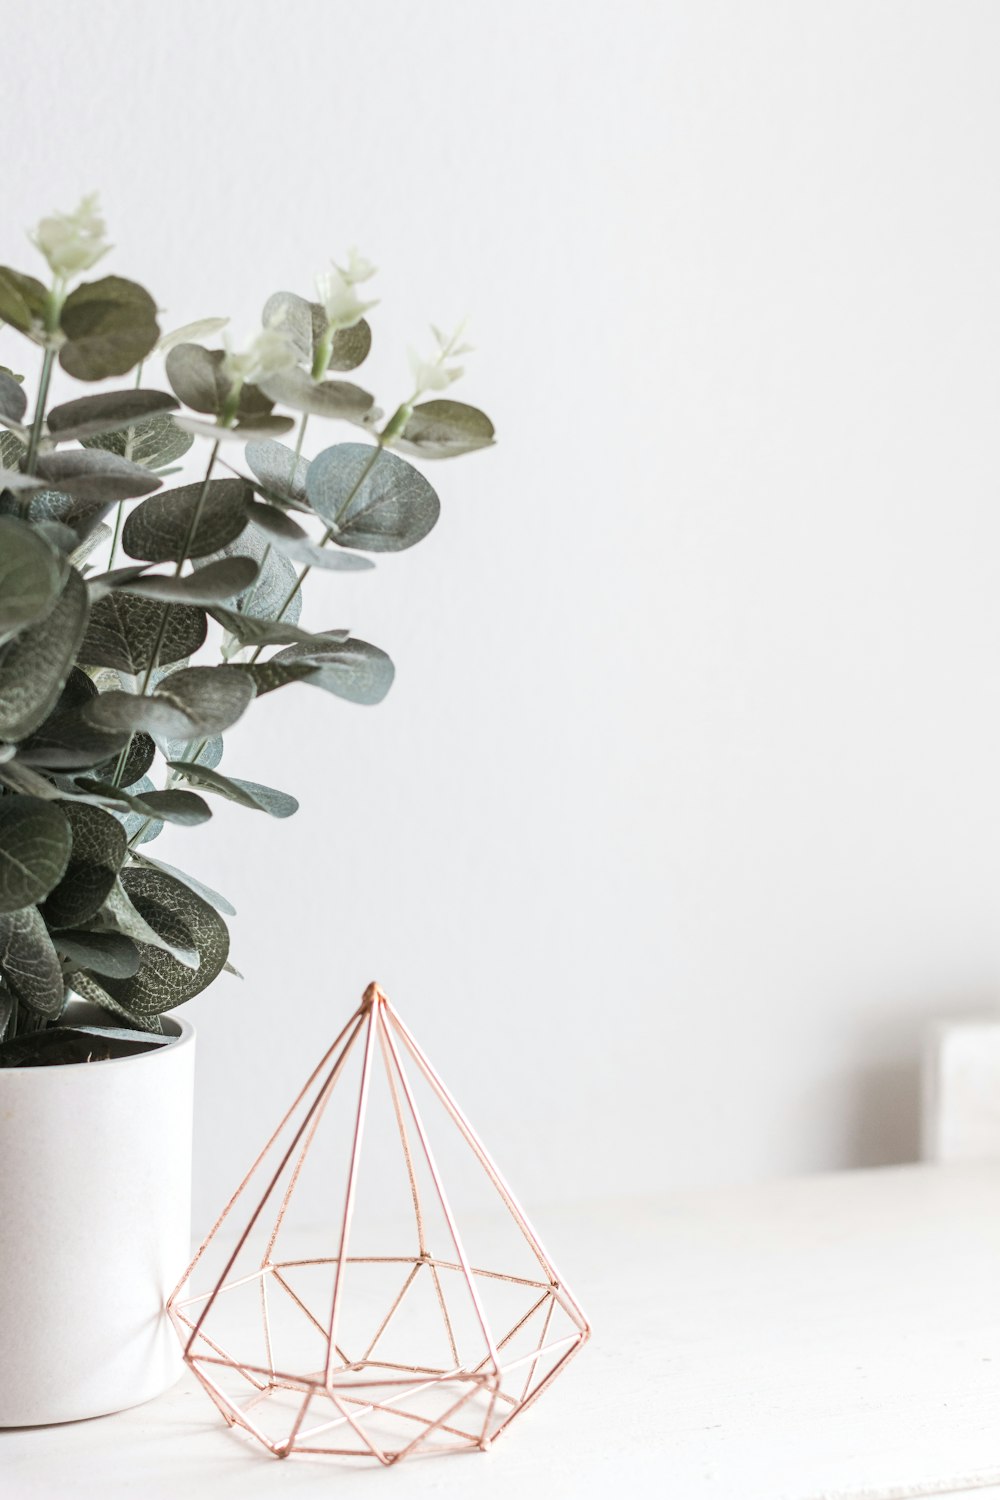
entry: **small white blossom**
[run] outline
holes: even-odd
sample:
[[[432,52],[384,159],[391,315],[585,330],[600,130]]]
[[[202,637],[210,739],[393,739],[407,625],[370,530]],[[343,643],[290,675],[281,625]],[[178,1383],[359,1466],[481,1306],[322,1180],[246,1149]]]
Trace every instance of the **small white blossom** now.
[[[351,247],[348,252],[348,267],[337,267],[344,279],[352,285],[367,281],[377,273],[377,267],[358,252],[357,247]]]
[[[349,253],[347,267],[341,267],[333,263],[330,270],[320,273],[316,279],[317,294],[326,314],[329,329],[334,332],[355,326],[369,309],[377,305],[377,300],[361,301],[354,289],[356,285],[371,278],[377,269],[353,248]]]
[[[448,337],[432,324],[432,333],[438,346],[437,353],[425,359],[411,348],[408,352],[411,370],[414,382],[414,391],[411,401],[428,391],[438,391],[446,389],[464,374],[464,367],[453,363],[457,357],[471,351],[473,346],[460,342],[465,326],[464,319],[453,334]]]
[[[29,236],[45,257],[54,275],[61,279],[67,279],[93,266],[111,247],[105,240],[106,224],[99,210],[98,194],[92,194],[83,198],[75,211],[68,214],[54,214],[43,219]]]
[[[232,383],[241,385],[247,382],[258,382],[288,369],[297,364],[297,352],[294,345],[285,333],[275,328],[264,328],[256,336],[247,349],[241,352],[234,351],[228,344],[222,364],[222,370]]]

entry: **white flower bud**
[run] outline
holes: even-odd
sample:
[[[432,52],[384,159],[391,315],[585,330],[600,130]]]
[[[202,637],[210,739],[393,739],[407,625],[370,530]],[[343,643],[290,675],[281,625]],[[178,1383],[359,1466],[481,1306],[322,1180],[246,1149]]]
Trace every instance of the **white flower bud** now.
[[[82,199],[76,210],[69,214],[55,214],[42,219],[29,237],[45,257],[54,275],[61,279],[68,279],[93,266],[111,247],[104,239],[106,224],[99,210],[98,195],[92,194]]]
[[[289,369],[297,363],[297,350],[287,335],[277,328],[263,328],[244,352],[234,352],[228,345],[222,362],[222,372],[235,384],[260,381]]]

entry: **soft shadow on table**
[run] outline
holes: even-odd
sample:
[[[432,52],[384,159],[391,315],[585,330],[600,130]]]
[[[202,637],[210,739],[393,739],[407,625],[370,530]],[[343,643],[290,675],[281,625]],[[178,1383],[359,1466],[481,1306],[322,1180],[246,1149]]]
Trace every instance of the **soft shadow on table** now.
[[[920,1077],[919,1060],[915,1058],[909,1062],[865,1071],[857,1078],[851,1136],[848,1143],[847,1160],[850,1166],[864,1168],[913,1162],[920,1158]]]

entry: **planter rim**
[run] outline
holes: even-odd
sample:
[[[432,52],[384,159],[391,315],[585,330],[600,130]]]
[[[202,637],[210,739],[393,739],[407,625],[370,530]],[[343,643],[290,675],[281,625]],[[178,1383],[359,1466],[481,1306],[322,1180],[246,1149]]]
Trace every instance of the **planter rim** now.
[[[162,1017],[166,1023],[177,1028],[177,1035],[164,1046],[160,1046],[128,1056],[101,1059],[90,1063],[75,1062],[59,1064],[32,1064],[21,1067],[0,1070],[0,1081],[5,1077],[37,1072],[48,1074],[106,1067],[149,1063],[163,1052],[175,1053],[176,1049],[190,1045],[196,1036],[196,1030],[193,1024],[185,1019],[166,1014]]]

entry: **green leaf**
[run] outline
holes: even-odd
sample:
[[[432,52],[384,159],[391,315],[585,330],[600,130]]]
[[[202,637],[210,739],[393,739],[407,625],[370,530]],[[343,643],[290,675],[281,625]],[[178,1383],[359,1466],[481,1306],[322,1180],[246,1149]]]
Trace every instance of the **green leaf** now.
[[[0,913],[0,975],[19,1002],[45,1018],[57,1018],[61,1013],[64,1005],[65,987],[60,963],[43,919],[36,906],[30,905],[19,910]]]
[[[206,489],[203,481],[169,490],[145,501],[131,512],[123,528],[122,539],[124,550],[130,557],[155,562],[176,562],[180,559],[187,535],[204,489],[198,522],[185,555],[195,559],[217,552],[236,539],[247,525],[247,506],[252,497],[251,487],[241,479],[211,480]]]
[[[81,779],[79,785],[93,795],[106,797],[109,803],[126,806],[138,815],[186,826],[195,826],[209,820],[212,815],[210,808],[203,798],[194,793],[178,789],[149,790],[137,795],[92,779]]]
[[[125,592],[152,599],[189,601],[200,604],[215,604],[238,596],[255,583],[260,568],[252,559],[241,557],[227,557],[204,565],[190,574],[179,577],[147,574],[118,586]]]
[[[392,685],[395,669],[388,655],[376,647],[358,639],[350,638],[341,644],[319,649],[306,644],[290,646],[265,662],[238,665],[233,669],[248,673],[253,679],[259,696],[294,681],[301,681],[358,704],[369,706],[382,702]]]
[[[116,455],[98,450],[85,449],[46,453],[39,458],[37,468],[39,475],[61,494],[79,500],[108,506],[119,501],[147,495],[160,488],[161,480],[144,468]]]
[[[470,405],[446,399],[435,399],[416,406],[396,444],[399,449],[425,458],[442,459],[461,455],[493,445],[495,441],[495,430],[491,421],[483,412]]]
[[[263,326],[277,328],[286,333],[295,346],[301,360],[311,365],[316,347],[327,331],[328,321],[323,307],[291,292],[284,291],[273,294],[264,307],[262,316]],[[351,328],[337,331],[334,336],[328,368],[341,372],[353,369],[360,365],[368,355],[371,345],[371,328],[363,318]]]
[[[173,410],[179,403],[167,393],[150,389],[129,388],[77,399],[52,408],[48,413],[47,422],[50,434],[55,441],[82,440],[106,433],[120,431],[141,420]]]
[[[137,1032],[100,1028],[60,1026],[16,1037],[0,1045],[0,1067],[7,1068],[72,1065],[110,1060],[152,1050],[170,1043],[166,1038],[159,1039]],[[103,994],[96,982],[81,974],[80,979],[93,985],[94,992]]]
[[[0,797],[0,912],[10,912],[39,902],[55,888],[66,871],[71,852],[72,834],[69,822],[56,803],[17,794]]]
[[[0,430],[0,462],[6,471],[17,471],[26,456],[27,450],[25,444],[12,432]]]
[[[142,419],[122,430],[81,439],[85,446],[111,452],[151,469],[161,470],[183,457],[193,445],[193,436],[181,431],[170,415],[160,415]]]
[[[169,875],[187,886],[222,914],[236,916],[236,908],[224,897],[192,876],[163,861],[154,859],[150,856],[133,851],[133,857],[139,864],[151,867]]]
[[[207,612],[243,645],[282,645],[294,643],[305,643],[317,650],[327,644],[346,641],[350,633],[345,630],[335,630],[313,633],[291,624],[286,617],[278,622],[220,607],[213,607]]]
[[[88,930],[119,932],[144,945],[158,949],[185,968],[196,970],[199,964],[198,949],[187,934],[178,937],[150,925],[145,916],[132,901],[127,883],[136,870],[130,867],[124,870],[114,884],[105,902],[88,924]]]
[[[306,494],[306,480],[309,468],[309,460],[295,454],[288,446],[275,441],[266,440],[247,444],[245,454],[246,462],[259,483],[265,498],[309,510]]]
[[[115,276],[108,276],[94,282],[80,284],[69,295],[63,305],[60,322],[67,341],[60,350],[59,359],[63,369],[76,378],[85,381],[94,381],[125,374],[150,353],[159,336],[155,304],[151,296],[138,284]]]
[[[220,414],[232,390],[232,384],[223,368],[224,350],[207,350],[195,343],[183,342],[172,347],[166,355],[165,366],[168,381],[181,402],[196,411],[213,416]],[[273,407],[273,400],[250,382],[241,388],[237,412],[238,420],[243,421],[266,417]],[[213,436],[220,435],[213,426],[210,430]]]
[[[270,377],[261,383],[261,387],[269,397],[298,411],[324,417],[362,423],[373,407],[374,399],[370,394],[349,382],[330,380],[314,382],[306,371],[293,367]]]
[[[286,513],[273,506],[253,501],[248,508],[249,519],[266,533],[273,547],[294,562],[329,571],[361,571],[373,569],[374,564],[370,559],[341,549],[320,546]]]
[[[72,847],[65,873],[45,901],[43,911],[49,927],[77,927],[87,922],[102,906],[113,886],[126,855],[127,838],[121,824],[107,812],[86,803],[67,799],[56,804],[68,822],[72,831]]]
[[[264,811],[277,818],[284,818],[292,815],[298,810],[299,804],[293,796],[254,782],[228,777],[199,763],[181,760],[172,760],[168,763],[190,782],[216,792],[229,800],[251,809]]]
[[[25,392],[21,384],[5,371],[0,371],[0,417],[7,419],[16,424],[20,424],[26,411],[27,401]]]
[[[290,431],[294,424],[294,419],[286,416],[266,414],[240,420],[233,426],[222,426],[182,414],[175,419],[179,428],[193,436],[205,437],[215,442],[247,442],[259,439],[268,439]]]
[[[138,677],[148,669],[155,655],[159,665],[168,665],[192,655],[206,641],[207,621],[203,609],[187,605],[162,603],[119,590],[103,596],[92,606],[88,626],[77,656],[84,665],[109,667]]]
[[[170,349],[165,358],[165,369],[169,383],[180,401],[193,410],[213,415],[220,413],[232,385],[222,371],[224,350],[207,350],[195,343],[183,342]]]
[[[305,299],[292,292],[277,292],[271,296],[265,304],[262,313],[262,323],[265,328],[274,328],[284,333],[293,344],[301,360],[310,363],[313,355],[313,318],[312,305]],[[326,322],[324,311],[319,308],[324,327]]]
[[[429,534],[440,514],[440,505],[437,495],[423,476],[398,456],[379,448],[361,444],[339,444],[324,451],[312,460],[307,480],[307,493],[311,504],[333,530],[333,538],[339,546],[377,552],[405,550]]]
[[[0,646],[24,628],[42,619],[54,605],[64,585],[67,571],[65,561],[53,547],[27,524],[10,516],[0,516]]]
[[[113,932],[91,933],[86,931],[71,930],[52,933],[54,946],[64,964],[64,972],[71,973],[75,970],[92,970],[100,974],[121,978],[129,977],[137,972],[141,962],[139,949],[133,940],[122,934]]]
[[[111,757],[113,765],[128,739],[124,733],[96,729],[86,718],[82,707],[75,707],[62,712],[54,712],[18,749],[18,760],[21,765],[42,767],[50,771],[72,771],[99,767]]]
[[[43,284],[34,278],[5,267],[0,267],[0,321],[7,323],[23,333],[29,332],[34,324],[44,323],[49,295]]]
[[[87,714],[98,727],[117,729],[145,729],[154,735],[169,738],[191,737],[222,732],[240,718],[254,696],[254,684],[243,671],[231,666],[185,668],[171,674],[147,697],[113,691],[105,693],[88,705]]]
[[[302,609],[301,589],[292,594],[297,581],[296,571],[290,561],[272,548],[268,537],[250,522],[235,542],[231,543],[218,554],[195,563],[196,571],[219,556],[239,556],[252,558],[260,567],[258,581],[236,599],[239,611],[266,621],[272,619],[282,610],[283,621],[293,624],[298,620]]]
[[[24,739],[44,721],[56,703],[70,673],[76,653],[85,633],[88,614],[88,600],[85,586],[77,571],[70,569],[63,591],[43,620],[25,629],[0,649],[0,741],[17,742]]]
[[[128,1013],[141,1017],[161,1014],[200,993],[214,980],[229,957],[229,933],[220,915],[188,886],[157,869],[140,865],[124,871],[122,882],[137,911],[162,938],[197,950],[201,963],[194,971],[158,948],[140,948],[142,963],[138,973],[129,979],[106,979],[105,988]]]
[[[372,341],[371,329],[366,320],[362,319],[350,328],[338,330],[335,334],[328,369],[340,372],[350,371],[361,365],[369,354]]]

